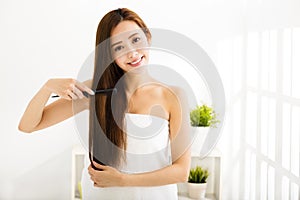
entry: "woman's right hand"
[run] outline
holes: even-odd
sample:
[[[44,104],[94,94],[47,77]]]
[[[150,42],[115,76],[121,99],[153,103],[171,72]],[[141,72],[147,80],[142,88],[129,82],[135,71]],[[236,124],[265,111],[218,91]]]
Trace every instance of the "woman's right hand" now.
[[[91,95],[94,95],[94,92],[88,87],[91,87],[91,80],[87,80],[83,83],[71,78],[59,78],[48,80],[42,87],[34,96],[29,103],[20,121],[19,126],[19,130],[28,133],[43,129],[58,123],[66,119],[83,110],[88,108],[89,103],[88,99],[82,99],[84,96],[82,92],[86,92]],[[61,98],[55,101],[50,104],[46,105],[51,95],[51,93],[55,93],[61,97]],[[70,100],[75,100],[79,98],[83,100],[79,100],[75,110]]]
[[[80,99],[84,98],[83,91],[87,92],[88,94],[93,95],[95,94],[91,89],[84,84],[80,82],[75,79],[69,78],[56,78],[54,79],[50,79],[46,82],[45,86],[49,91],[58,95],[62,98],[69,100],[73,100]]]

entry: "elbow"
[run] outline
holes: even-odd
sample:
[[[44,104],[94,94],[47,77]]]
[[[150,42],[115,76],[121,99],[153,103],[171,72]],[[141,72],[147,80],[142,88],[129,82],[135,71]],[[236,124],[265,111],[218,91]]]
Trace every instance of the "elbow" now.
[[[188,180],[189,174],[189,170],[188,169],[184,171],[181,176],[181,182],[187,182]]]
[[[186,182],[188,181],[189,173],[189,168],[182,168],[177,175],[178,175],[177,178],[178,178],[177,182],[184,183],[182,182]]]
[[[18,130],[24,133],[28,133],[28,134],[33,132],[33,129],[30,129],[25,127],[20,123],[18,127]]]

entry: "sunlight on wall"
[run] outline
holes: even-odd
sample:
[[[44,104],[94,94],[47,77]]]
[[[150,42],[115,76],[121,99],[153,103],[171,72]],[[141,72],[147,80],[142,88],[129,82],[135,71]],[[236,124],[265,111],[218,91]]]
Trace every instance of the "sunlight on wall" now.
[[[229,168],[223,169],[225,174],[231,174],[224,177],[223,190],[225,199],[295,199],[299,199],[300,173],[300,100],[300,28],[284,28],[247,32],[242,35],[221,41],[218,45],[218,54],[217,65],[227,70],[221,71],[228,101],[227,108],[229,112],[224,132],[229,132],[226,141],[224,155],[225,165]],[[235,169],[232,184],[225,184],[232,174],[233,169]]]

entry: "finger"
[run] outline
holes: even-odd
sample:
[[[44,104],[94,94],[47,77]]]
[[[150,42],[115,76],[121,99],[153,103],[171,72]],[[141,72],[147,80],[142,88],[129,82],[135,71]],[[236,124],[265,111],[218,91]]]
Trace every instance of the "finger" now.
[[[75,86],[73,90],[74,93],[81,99],[84,97],[82,91]]]
[[[66,94],[67,95],[61,95],[61,97],[67,100],[72,100],[72,97]]]
[[[93,169],[91,165],[88,167],[88,171],[89,175],[92,175],[92,171]]]
[[[88,168],[88,172],[91,177],[93,177],[95,172],[97,171],[90,165]]]
[[[72,79],[72,82],[69,86],[69,90],[76,96],[75,98],[72,96],[73,99],[83,98],[83,94],[82,94],[81,90],[76,87],[76,80],[74,79]]]
[[[90,179],[94,182],[95,182],[95,178],[91,176]]]
[[[68,90],[67,91],[67,95],[68,95],[74,100],[78,99],[77,98],[77,97],[72,91]]]
[[[69,94],[67,90],[63,91],[65,92],[58,92],[57,95],[62,98],[68,100],[72,100],[72,98]]]
[[[99,169],[103,170],[107,169],[107,166],[103,165],[100,164],[94,161],[93,162],[94,166]]]
[[[89,93],[90,95],[94,95],[95,94],[94,91],[82,83],[78,81],[77,80],[75,84],[77,88],[78,87],[81,91],[85,91]]]
[[[101,187],[96,183],[94,182],[94,187]]]
[[[103,188],[108,187],[104,185],[102,185],[104,184],[94,182],[94,187]]]

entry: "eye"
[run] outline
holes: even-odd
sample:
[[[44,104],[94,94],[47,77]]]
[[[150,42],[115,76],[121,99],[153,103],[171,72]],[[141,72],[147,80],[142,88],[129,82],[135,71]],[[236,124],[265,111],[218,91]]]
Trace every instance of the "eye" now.
[[[117,45],[114,49],[114,52],[117,52],[123,49],[124,47],[120,45],[118,47]]]
[[[132,43],[136,43],[140,41],[142,39],[139,37],[135,37],[134,39],[133,37]]]

